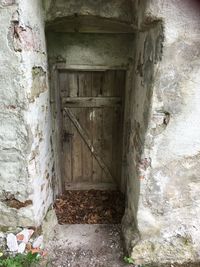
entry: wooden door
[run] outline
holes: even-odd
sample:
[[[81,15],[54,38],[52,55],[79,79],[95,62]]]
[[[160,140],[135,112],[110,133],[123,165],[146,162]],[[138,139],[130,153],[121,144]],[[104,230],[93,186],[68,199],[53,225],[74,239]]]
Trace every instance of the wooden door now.
[[[62,156],[63,166],[62,170],[65,183],[66,189],[83,189],[111,187],[119,183],[120,185],[122,149],[122,139],[123,127],[122,123],[123,113],[123,97],[125,89],[125,71],[121,70],[110,70],[106,71],[59,71],[59,84],[61,96],[61,103],[63,127],[62,132]]]

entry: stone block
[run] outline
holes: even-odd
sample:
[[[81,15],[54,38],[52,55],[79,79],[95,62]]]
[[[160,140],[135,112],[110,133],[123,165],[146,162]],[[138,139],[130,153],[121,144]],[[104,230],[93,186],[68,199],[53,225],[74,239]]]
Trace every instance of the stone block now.
[[[49,210],[42,224],[42,230],[44,238],[44,242],[46,243],[51,239],[53,239],[55,232],[55,227],[56,227],[58,223],[55,211],[54,209],[50,210]]]

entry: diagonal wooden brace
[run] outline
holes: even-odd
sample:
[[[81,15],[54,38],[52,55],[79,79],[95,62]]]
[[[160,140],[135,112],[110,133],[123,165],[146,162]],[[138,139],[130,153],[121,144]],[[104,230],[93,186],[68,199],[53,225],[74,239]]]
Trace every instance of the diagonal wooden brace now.
[[[91,140],[89,138],[87,134],[84,130],[75,116],[72,111],[68,108],[64,108],[64,111],[67,115],[73,124],[76,128],[86,144],[90,150],[91,152],[98,162],[100,166],[107,176],[113,180],[114,180],[108,168],[99,154],[95,149],[93,145]]]

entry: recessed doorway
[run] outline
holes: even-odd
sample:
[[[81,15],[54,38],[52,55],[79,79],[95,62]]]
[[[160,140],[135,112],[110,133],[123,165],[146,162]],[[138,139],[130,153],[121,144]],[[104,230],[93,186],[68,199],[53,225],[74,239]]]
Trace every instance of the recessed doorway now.
[[[125,201],[123,195],[126,191],[126,152],[127,144],[129,119],[127,115],[129,107],[129,95],[133,85],[132,78],[134,55],[133,49],[135,40],[134,34],[120,33],[102,34],[48,32],[47,37],[48,43],[49,65],[51,69],[51,88],[52,120],[54,129],[53,142],[56,174],[54,182],[55,206],[62,217],[62,211],[66,217],[63,221],[70,223],[86,223],[90,222],[97,223],[120,223],[124,212]],[[87,217],[68,220],[70,213],[66,211],[76,210],[76,217],[83,216]],[[93,195],[93,203],[89,202]],[[84,199],[88,199],[87,204]],[[75,209],[81,207],[79,211]]]
[[[119,190],[121,182],[122,152],[123,126],[123,117],[125,86],[126,71],[121,69],[98,69],[96,66],[95,70],[80,70],[60,69],[57,76],[58,80],[58,90],[60,93],[61,145],[61,174],[65,191],[63,195],[56,199],[55,206],[59,222],[62,224],[84,223],[88,224],[107,223],[120,223],[124,212],[124,199],[123,194]]]

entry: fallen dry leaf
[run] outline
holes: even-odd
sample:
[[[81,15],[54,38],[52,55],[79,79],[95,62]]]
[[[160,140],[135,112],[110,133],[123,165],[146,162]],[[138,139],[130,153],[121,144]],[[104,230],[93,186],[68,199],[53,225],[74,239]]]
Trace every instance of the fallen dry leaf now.
[[[118,191],[112,191],[90,190],[84,191],[79,190],[75,191],[66,191],[66,193],[56,200],[55,205],[54,205],[58,219],[59,223],[62,224],[102,224],[106,223],[110,224],[120,223],[124,212],[124,198],[122,194]]]
[[[30,252],[33,254],[38,253],[42,253],[41,249],[39,248],[34,248],[30,249]]]
[[[27,243],[26,246],[26,248],[29,252],[32,248],[32,244],[31,243]]]

